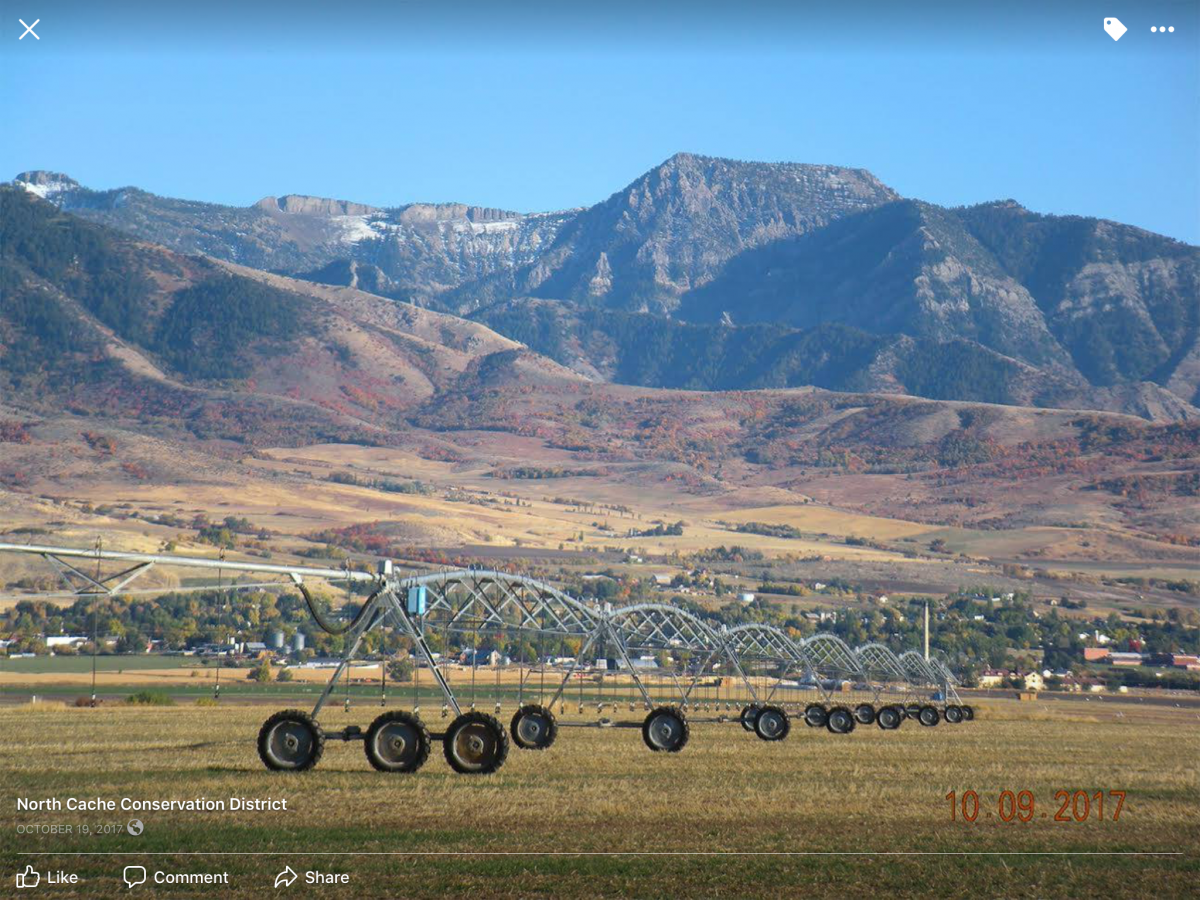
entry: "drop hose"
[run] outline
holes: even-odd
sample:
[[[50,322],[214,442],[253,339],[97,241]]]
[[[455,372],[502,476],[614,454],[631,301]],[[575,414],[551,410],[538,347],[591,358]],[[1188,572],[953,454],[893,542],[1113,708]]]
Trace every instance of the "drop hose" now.
[[[328,620],[320,610],[305,584],[301,582],[296,584],[304,598],[311,616],[322,630],[331,635],[342,635],[355,628],[372,608],[371,603],[384,588],[377,590],[369,596],[353,619],[346,623],[339,625]]]

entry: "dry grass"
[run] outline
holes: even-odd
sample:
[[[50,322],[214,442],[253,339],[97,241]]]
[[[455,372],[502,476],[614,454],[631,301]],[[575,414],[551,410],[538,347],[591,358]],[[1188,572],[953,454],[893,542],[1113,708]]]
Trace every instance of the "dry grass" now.
[[[1097,856],[880,856],[886,853],[1174,851],[1195,846],[1197,788],[1194,761],[1200,735],[1196,713],[1164,709],[1041,709],[1035,721],[1013,702],[986,706],[975,723],[886,733],[867,727],[843,738],[797,726],[789,741],[765,745],[734,725],[696,724],[688,748],[678,755],[651,754],[633,729],[564,729],[555,748],[541,754],[514,750],[499,774],[478,779],[452,775],[436,747],[427,766],[415,776],[386,776],[369,769],[359,744],[330,744],[318,770],[297,777],[267,773],[257,761],[252,741],[265,711],[241,708],[1,710],[0,770],[8,796],[195,797],[288,797],[288,813],[141,814],[147,830],[141,838],[22,837],[7,851],[39,849],[298,851],[290,864],[353,872],[351,888],[325,896],[777,896],[787,893],[845,896],[880,888],[901,896],[1091,896],[1099,883],[1113,896],[1184,896],[1195,881],[1194,858]],[[1034,792],[1039,816],[1027,824],[982,817],[973,825],[949,822],[947,791],[978,790],[986,812],[1004,790]],[[1055,791],[1126,790],[1126,806],[1119,821],[1054,823]],[[171,863],[198,871],[227,869],[240,875],[224,896],[257,896],[283,861],[271,857],[191,857]],[[115,891],[119,866],[108,857],[75,860],[96,884]],[[18,822],[124,821],[129,815],[21,814]],[[323,719],[327,727],[366,722],[378,710],[364,706],[348,714],[332,708]],[[350,850],[401,855],[325,856]],[[866,855],[793,856],[793,852]]]
[[[844,536],[854,535],[882,540],[891,540],[923,534],[933,530],[931,526],[902,520],[855,514],[818,505],[782,505],[741,510],[722,516],[728,521],[738,523],[756,522],[790,525],[804,532],[826,533]]]

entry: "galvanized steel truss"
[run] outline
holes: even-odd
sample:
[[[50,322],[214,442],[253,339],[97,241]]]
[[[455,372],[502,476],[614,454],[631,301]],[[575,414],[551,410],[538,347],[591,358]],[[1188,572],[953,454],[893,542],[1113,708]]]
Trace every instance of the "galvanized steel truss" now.
[[[443,670],[444,661],[429,648],[428,635],[439,632],[472,637],[473,664],[477,663],[479,638],[572,639],[580,648],[563,674],[550,703],[560,702],[570,682],[587,663],[613,659],[649,708],[653,699],[637,654],[666,654],[674,657],[669,673],[672,692],[681,707],[692,705],[696,684],[718,672],[731,673],[751,702],[770,703],[784,683],[811,687],[827,702],[847,681],[869,691],[876,701],[888,689],[914,696],[930,689],[940,691],[942,700],[958,702],[955,679],[945,661],[909,651],[898,656],[883,644],[869,644],[854,650],[833,634],[821,633],[799,641],[779,628],[762,624],[715,627],[687,610],[664,604],[613,605],[582,602],[544,582],[517,574],[485,569],[469,569],[400,577],[386,560],[373,572],[182,556],[0,543],[0,551],[40,555],[56,569],[75,597],[207,589],[203,587],[131,589],[133,582],[156,566],[286,576],[307,595],[306,579],[366,584],[374,589],[346,636],[345,651],[312,713],[316,718],[372,630],[389,627],[411,639],[414,653],[431,673],[448,709],[461,712],[459,700]],[[284,588],[287,583],[218,584],[219,589]],[[100,574],[101,563],[120,562],[124,567],[108,575]],[[97,573],[90,575],[81,568],[94,560]],[[754,683],[765,670],[771,686]],[[420,591],[421,604],[413,604],[414,591]],[[545,673],[546,659],[535,661]]]

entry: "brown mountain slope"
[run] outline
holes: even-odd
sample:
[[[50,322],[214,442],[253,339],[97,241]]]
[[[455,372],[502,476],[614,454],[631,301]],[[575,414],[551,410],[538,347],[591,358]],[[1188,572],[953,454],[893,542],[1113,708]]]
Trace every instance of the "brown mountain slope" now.
[[[180,482],[190,477],[171,445],[236,459],[262,447],[367,444],[476,470],[549,465],[590,472],[623,490],[709,495],[770,490],[783,497],[816,496],[849,508],[984,528],[1081,524],[1185,541],[1199,539],[1200,423],[1155,426],[1132,417],[809,389],[713,392],[649,389],[591,382],[480,325],[348,289],[317,285],[167,251],[83,222],[23,193],[0,189],[0,207],[8,238],[0,247],[0,372],[8,421],[0,423],[1,481],[32,491],[74,470],[75,453],[21,451],[23,430],[77,435],[114,429],[153,440],[124,442],[147,449],[136,458],[103,457],[115,480]]]

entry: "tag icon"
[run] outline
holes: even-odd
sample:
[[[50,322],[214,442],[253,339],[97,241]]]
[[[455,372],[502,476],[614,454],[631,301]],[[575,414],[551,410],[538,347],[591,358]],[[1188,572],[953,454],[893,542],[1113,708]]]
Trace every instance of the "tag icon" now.
[[[1120,20],[1114,17],[1108,17],[1104,19],[1104,29],[1114,41],[1119,41],[1122,36],[1126,33],[1127,29]]]

